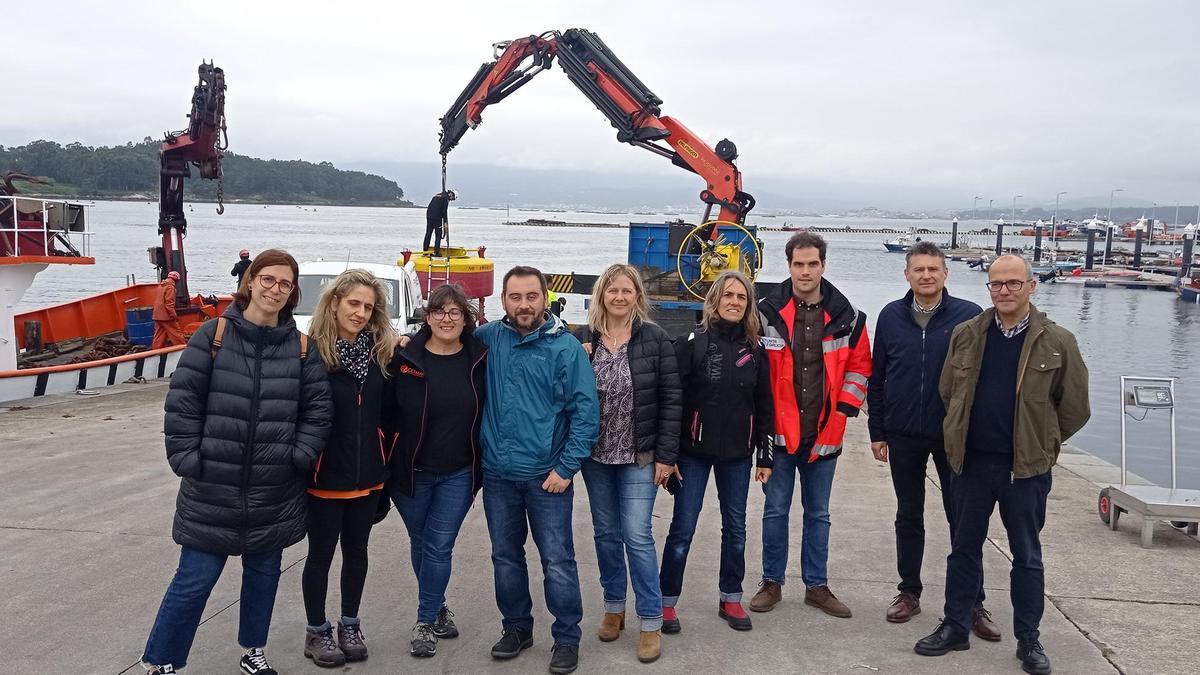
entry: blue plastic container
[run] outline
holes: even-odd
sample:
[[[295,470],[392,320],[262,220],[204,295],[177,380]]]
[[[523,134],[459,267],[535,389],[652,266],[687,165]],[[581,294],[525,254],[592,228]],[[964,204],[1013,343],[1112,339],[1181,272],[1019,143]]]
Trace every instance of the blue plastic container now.
[[[137,307],[125,310],[126,316],[126,322],[128,326],[135,323],[144,323],[153,321],[153,307]]]
[[[147,322],[129,323],[126,330],[129,342],[133,344],[148,346],[152,344],[155,326],[152,320]]]

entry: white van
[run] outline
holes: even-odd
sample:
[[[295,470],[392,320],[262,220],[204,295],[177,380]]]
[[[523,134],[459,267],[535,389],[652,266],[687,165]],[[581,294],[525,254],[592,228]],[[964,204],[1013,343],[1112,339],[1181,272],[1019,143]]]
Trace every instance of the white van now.
[[[301,292],[301,300],[292,314],[299,330],[307,332],[318,298],[326,285],[347,269],[365,269],[382,281],[387,292],[388,315],[393,325],[400,333],[406,333],[421,322],[414,315],[422,305],[420,287],[411,261],[406,266],[339,261],[318,260],[300,263],[299,287]]]

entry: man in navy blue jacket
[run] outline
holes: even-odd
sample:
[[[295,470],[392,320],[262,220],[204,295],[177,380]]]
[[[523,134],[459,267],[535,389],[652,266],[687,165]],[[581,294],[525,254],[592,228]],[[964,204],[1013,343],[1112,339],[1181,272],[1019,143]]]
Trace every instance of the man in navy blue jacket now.
[[[924,550],[924,499],[927,464],[932,455],[942,490],[942,500],[953,537],[955,520],[950,501],[951,472],[943,446],[944,407],[937,387],[954,327],[983,311],[975,303],[951,296],[944,288],[948,272],[944,253],[932,242],[919,242],[906,253],[905,277],[911,289],[902,299],[891,302],[880,313],[874,338],[873,371],[868,389],[869,427],[872,452],[877,460],[889,463],[898,503],[895,523],[899,592],[885,614],[888,622],[903,623],[920,612],[922,585],[920,575]],[[983,605],[984,595],[981,584],[973,619],[973,630],[981,639],[998,640],[1001,634]]]

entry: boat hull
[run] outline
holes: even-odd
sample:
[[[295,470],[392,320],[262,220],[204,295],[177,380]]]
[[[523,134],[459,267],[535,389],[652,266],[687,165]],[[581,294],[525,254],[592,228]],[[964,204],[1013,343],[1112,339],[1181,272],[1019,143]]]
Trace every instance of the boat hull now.
[[[150,350],[113,358],[76,364],[24,369],[13,371],[0,371],[0,404],[23,399],[74,392],[81,390],[92,390],[125,382],[169,378],[174,371],[185,346],[180,345],[154,350]]]
[[[909,247],[908,245],[889,242],[885,242],[884,245],[888,252],[903,253],[907,251]]]

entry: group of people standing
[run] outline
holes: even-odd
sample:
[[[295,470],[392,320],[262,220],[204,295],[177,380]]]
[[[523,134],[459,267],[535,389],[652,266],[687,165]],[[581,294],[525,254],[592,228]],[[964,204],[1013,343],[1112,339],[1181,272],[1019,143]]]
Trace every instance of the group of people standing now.
[[[322,667],[368,658],[358,611],[366,576],[369,533],[394,504],[407,529],[419,596],[408,650],[413,657],[433,657],[440,641],[459,634],[446,598],[456,537],[481,488],[502,627],[491,657],[513,659],[533,644],[534,626],[525,545],[531,533],[542,563],[546,605],[553,617],[550,673],[571,673],[578,665],[583,607],[573,542],[574,476],[581,474],[587,490],[604,604],[595,632],[601,642],[617,641],[626,625],[627,588],[633,586],[640,662],[656,661],[662,653],[661,634],[682,631],[679,597],[710,474],[715,480],[722,522],[716,613],[737,631],[753,628],[743,602],[747,500],[752,480],[764,489],[762,577],[748,609],[767,613],[781,602],[788,560],[791,504],[798,481],[803,512],[800,568],[805,604],[844,619],[852,612],[828,587],[831,488],[848,421],[870,397],[872,452],[891,465],[898,498],[897,547],[902,583],[886,618],[899,623],[920,612],[923,478],[928,456],[937,464],[953,536],[945,622],[916,648],[926,655],[967,648],[967,631],[980,628],[982,546],[993,504],[998,502],[1013,544],[1019,656],[1028,664],[1021,651],[1043,655],[1036,633],[1041,607],[1040,531],[1057,446],[1087,420],[1086,373],[1072,338],[1027,304],[1033,275],[1000,257],[991,267],[994,310],[983,312],[944,293],[945,259],[937,248],[910,251],[906,273],[914,292],[881,315],[873,359],[864,315],[824,277],[827,247],[822,237],[802,231],[786,243],[790,277],[758,299],[751,279],[727,270],[710,285],[696,330],[674,340],[651,320],[639,270],[613,264],[597,279],[586,324],[572,332],[547,306],[546,278],[535,267],[515,266],[502,279],[503,320],[484,323],[458,286],[439,286],[426,300],[426,324],[415,335],[398,337],[388,320],[384,288],[365,270],[348,270],[325,286],[307,336],[290,319],[299,298],[297,262],[284,251],[266,250],[254,258],[225,317],[202,325],[183,352],[166,401],[167,460],[181,481],[173,532],[182,554],[141,658],[149,673],[173,673],[184,667],[206,601],[229,555],[243,557],[240,669],[249,675],[273,675],[264,651],[284,548],[309,538],[302,583],[307,622],[303,654]],[[652,530],[653,507],[661,487],[674,496],[672,519],[660,562]],[[342,552],[340,617],[331,623],[325,608],[330,565],[339,542]]]

